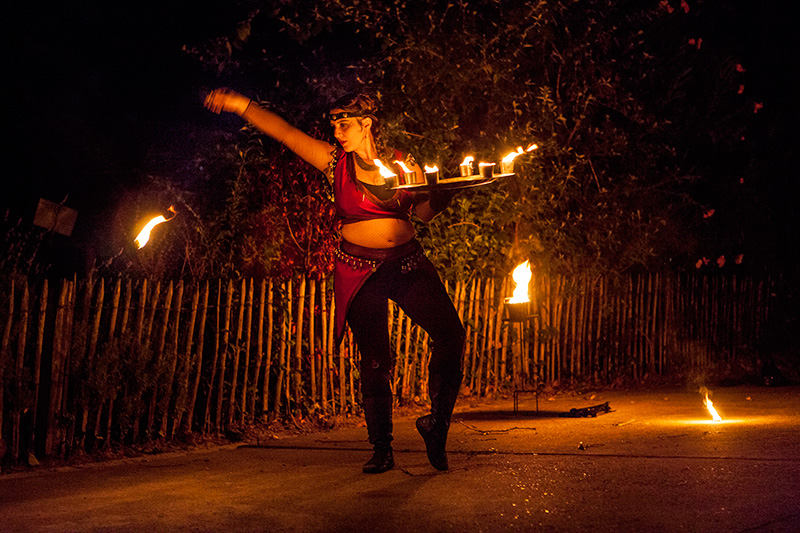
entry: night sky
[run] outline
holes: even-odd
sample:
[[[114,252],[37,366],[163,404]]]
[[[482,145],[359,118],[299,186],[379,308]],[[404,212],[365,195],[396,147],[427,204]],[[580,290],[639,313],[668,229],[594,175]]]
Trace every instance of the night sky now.
[[[230,31],[239,16],[228,2],[180,2],[101,3],[77,8],[69,2],[50,5],[15,5],[6,18],[7,92],[3,111],[5,128],[4,159],[9,162],[0,199],[0,211],[29,225],[40,196],[79,210],[78,221],[72,238],[74,243],[99,242],[98,255],[110,252],[103,249],[105,220],[112,217],[118,203],[138,188],[149,171],[181,163],[203,147],[196,145],[197,132],[219,126],[220,119],[201,107],[201,88],[215,86],[218,82],[204,74],[181,51],[183,44],[197,44]],[[791,209],[797,199],[797,135],[792,124],[797,119],[798,38],[787,8],[738,1],[726,3],[729,15],[716,31],[736,38],[754,92],[764,100],[763,116],[771,118],[769,128],[778,128],[786,142],[783,146],[764,147],[762,157],[771,159],[769,169],[783,175],[763,190],[776,197],[775,209]]]

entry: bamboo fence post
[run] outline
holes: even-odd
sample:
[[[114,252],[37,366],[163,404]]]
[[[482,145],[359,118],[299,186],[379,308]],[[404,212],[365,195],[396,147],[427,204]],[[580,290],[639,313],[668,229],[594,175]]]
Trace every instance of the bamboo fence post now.
[[[62,280],[60,292],[57,304],[53,337],[53,342],[49,397],[48,415],[46,423],[45,455],[52,455],[56,433],[56,423],[60,401],[59,389],[61,382],[60,378],[61,372],[61,341],[60,337],[62,333],[64,317],[64,309],[66,301],[67,285],[66,280]],[[14,286],[12,282],[8,328],[10,332],[10,323],[13,312],[13,300]],[[4,346],[6,336],[4,335]],[[2,349],[3,354],[7,352]]]
[[[145,328],[145,307],[147,302],[148,286],[146,277],[142,282],[139,298],[139,303],[137,313],[137,317],[135,330],[132,356],[137,362],[143,358],[142,338]],[[139,416],[138,410],[134,410],[134,419],[131,430],[131,439],[135,442],[138,438]],[[141,396],[140,387],[136,387],[134,394],[133,400],[138,401]]]
[[[410,388],[410,384],[408,379],[409,367],[411,363],[410,358],[411,332],[412,326],[412,321],[407,315],[405,321],[404,357],[403,372],[401,392],[400,396],[404,399],[408,398]]]
[[[327,411],[328,381],[329,369],[328,362],[328,326],[327,303],[326,278],[321,278],[320,295],[321,317],[321,346],[320,373],[319,377],[321,388],[321,405],[324,413]]]
[[[476,348],[478,352],[478,366],[476,380],[476,389],[481,396],[483,369],[484,365],[488,364],[487,349],[487,342],[489,327],[489,300],[490,278],[487,278],[484,284],[482,314],[482,331],[480,336],[481,342],[480,349],[477,349],[479,337],[476,332]],[[487,366],[487,385],[489,372]]]
[[[467,384],[471,392],[474,387],[474,376],[475,354],[473,347],[472,333],[474,329],[473,315],[475,303],[475,294],[476,278],[472,278],[469,289],[465,288],[465,324],[466,328],[465,349],[465,360],[468,379]]]
[[[183,363],[177,379],[178,383],[175,405],[175,417],[168,436],[172,438],[176,432],[180,432],[182,427],[183,417],[186,410],[186,401],[189,390],[190,376],[192,357],[192,348],[199,304],[200,292],[200,288],[198,284],[193,289],[189,322],[184,349],[181,353]]]
[[[155,377],[151,393],[148,410],[146,432],[147,438],[153,438],[156,409],[158,402],[160,383],[163,378],[163,373],[164,351],[171,310],[174,287],[171,280],[168,285],[167,291],[164,302],[164,312],[162,318],[161,325],[159,329],[158,346],[152,360],[153,369]]]
[[[262,391],[262,413],[268,413],[269,403],[268,403],[270,388],[270,380],[272,361],[272,355],[274,332],[273,286],[274,282],[270,277],[267,289],[268,293],[267,298],[267,332],[266,359],[264,366],[264,373]]]
[[[49,286],[45,278],[40,295],[37,334],[34,356],[33,374],[32,378],[33,384],[33,398],[31,430],[28,448],[29,452],[29,457],[36,453],[36,434],[38,419],[38,411],[40,388],[41,366],[41,358],[43,349],[45,324],[47,315]],[[0,398],[0,429],[2,426],[2,398]],[[0,370],[0,397],[2,397],[2,370]],[[0,357],[0,367],[2,367],[2,357]],[[3,437],[0,433],[0,441]]]
[[[14,380],[15,384],[13,392],[15,398],[13,408],[12,417],[11,455],[12,461],[16,461],[20,456],[21,424],[23,389],[23,374],[29,314],[29,291],[27,281],[22,279],[22,294],[20,302],[20,311],[19,315],[16,358],[14,366]],[[2,433],[0,424],[0,440],[2,440]],[[2,372],[0,372],[0,382],[2,379]],[[0,395],[3,389],[0,385]],[[4,358],[0,358],[1,365]],[[4,406],[0,405],[0,411]]]
[[[211,371],[203,416],[201,427],[201,432],[207,432],[210,430],[211,414],[210,416],[212,398],[215,388],[214,384],[215,382],[218,363],[221,334],[220,330],[221,312],[222,314],[221,305],[222,281],[220,278],[217,283],[215,310],[214,345],[211,366],[210,364]]]
[[[178,349],[180,326],[180,322],[182,311],[182,303],[184,288],[183,280],[179,280],[174,305],[175,312],[174,317],[173,335],[171,341],[167,364],[168,366],[166,378],[164,381],[165,390],[163,396],[160,400],[159,409],[161,413],[161,418],[158,435],[163,438],[167,436],[169,408],[173,395],[176,367],[177,369]]]
[[[394,353],[399,355],[401,353],[402,333],[402,329],[405,319],[404,310],[390,301],[389,306],[389,316],[395,317],[395,313],[390,310],[395,309],[397,310],[396,319],[395,344]],[[400,377],[396,372],[392,380],[391,387],[393,396],[397,395],[397,384],[400,378]],[[391,326],[391,320],[390,322],[390,328]],[[352,357],[352,350],[351,355]]]
[[[291,370],[292,366],[291,343],[291,334],[293,326],[294,317],[293,312],[294,295],[293,290],[293,278],[288,280],[287,293],[286,328],[286,350],[283,356],[283,366],[285,370],[284,381],[283,385],[286,405],[286,410],[288,414],[291,410]]]
[[[98,341],[102,307],[104,299],[104,279],[100,278],[95,299],[95,313],[90,326],[88,351],[86,359],[85,381],[91,381],[94,373],[94,362]],[[79,395],[81,396],[80,435],[81,435],[79,444],[83,447],[83,439],[88,429],[89,407],[89,398],[84,397],[86,392],[81,384]],[[82,334],[88,328],[89,322],[91,295],[94,283],[90,275],[84,295],[84,317],[81,321]],[[96,438],[100,429],[96,427],[102,411],[102,402],[98,404],[93,431]]]
[[[111,415],[113,406],[114,392],[109,392],[97,398],[98,404],[94,429],[95,439],[105,438],[101,435],[103,405],[108,401],[107,414],[106,419],[107,423],[105,435],[108,436],[110,432]],[[116,327],[119,311],[119,304],[121,297],[121,280],[119,277],[114,286],[111,305],[111,315],[109,321],[109,328],[107,338],[109,345],[116,344],[115,333],[116,335]],[[102,309],[103,298],[97,307]],[[117,361],[114,363],[119,364],[119,355],[117,355]],[[107,376],[107,380],[112,380],[111,376]],[[108,443],[108,438],[105,439],[105,443]],[[99,312],[96,314],[100,315],[103,313]]]
[[[599,384],[600,360],[600,348],[603,337],[603,311],[606,307],[605,301],[606,281],[607,281],[605,277],[601,277],[599,281],[598,306],[596,334],[594,341],[595,345],[593,366],[594,370],[593,377],[594,384]]]
[[[316,286],[316,281],[312,278],[308,280],[309,286],[309,300],[308,304],[309,316],[308,332],[309,362],[310,384],[310,405],[309,409],[311,412],[315,411],[315,406],[317,402],[317,385],[316,362],[316,343],[315,318]]]
[[[286,342],[287,331],[286,318],[287,313],[284,306],[281,313],[281,333],[279,345],[278,360],[278,374],[276,384],[276,390],[275,401],[273,405],[273,411],[277,414],[281,402],[282,390],[284,379]],[[286,296],[286,284],[284,281],[281,285],[281,294]],[[282,300],[286,302],[286,297]]]
[[[495,366],[496,356],[496,352],[494,349],[494,334],[496,318],[496,309],[494,305],[495,293],[495,278],[491,276],[489,289],[487,290],[486,311],[486,315],[485,319],[488,325],[484,338],[483,352],[486,360],[486,373],[485,378],[486,386],[483,394],[488,396],[490,387],[493,387],[493,394],[496,398],[496,382],[493,381],[497,370]]]
[[[244,278],[241,281],[241,285],[239,293],[239,308],[235,338],[232,348],[232,360],[230,394],[228,405],[228,411],[225,423],[225,427],[229,427],[235,422],[235,411],[237,403],[237,392],[240,355],[245,312],[247,284]]]
[[[261,383],[261,367],[264,355],[263,348],[264,319],[266,303],[266,295],[267,279],[262,279],[260,285],[258,311],[256,320],[257,324],[256,335],[256,358],[254,363],[252,384],[253,388],[252,392],[249,397],[248,411],[250,423],[253,423],[255,419],[255,406],[259,383]],[[264,408],[261,412],[265,412]]]
[[[293,391],[295,403],[295,408],[299,413],[302,408],[302,341],[306,292],[307,281],[306,276],[302,275],[300,283],[296,333],[295,344],[295,355],[296,369],[294,372],[293,386],[294,385]]]
[[[354,343],[352,331],[348,329],[348,342],[350,353],[350,361],[349,384],[349,397],[351,409],[351,412],[356,412],[354,377],[356,364],[356,351]]]
[[[119,339],[109,339],[117,345],[127,336],[131,297],[132,284],[130,279],[127,279],[125,289],[125,298],[122,307],[122,317],[120,321],[120,334]],[[113,418],[114,406],[117,396],[124,390],[123,386],[124,384],[121,379],[117,384],[115,394],[111,396],[108,402],[108,408],[106,422],[106,431],[105,442],[110,442]],[[119,357],[116,363],[118,368],[122,366]]]
[[[335,334],[335,300],[331,294],[330,305],[330,313],[328,323],[328,339],[329,339],[327,347],[328,367],[328,372],[327,376],[330,393],[332,413],[336,413],[336,404],[334,392],[334,350],[337,348]],[[326,293],[326,302],[327,300],[327,291]]]
[[[65,310],[64,333],[62,337],[62,351],[63,355],[62,370],[62,384],[60,388],[61,395],[59,400],[61,405],[60,412],[64,415],[70,415],[74,416],[74,412],[70,410],[70,402],[71,396],[69,393],[72,388],[72,376],[71,367],[73,363],[72,352],[73,330],[75,297],[76,285],[75,276],[73,276],[73,281],[67,281],[68,290]],[[64,455],[69,451],[72,445],[71,437],[74,432],[74,425],[70,425],[60,424],[58,430],[61,447],[61,454]]]
[[[429,339],[428,333],[423,330],[422,333],[422,349],[420,357],[420,368],[418,386],[420,393],[420,397],[422,398],[426,397],[428,378],[428,367],[430,358]]]
[[[345,359],[345,342],[343,338],[339,344],[338,351],[339,398],[339,414],[345,413],[346,409],[346,392]],[[335,306],[335,299],[334,304]]]
[[[6,362],[9,356],[9,349],[14,313],[15,280],[11,279],[10,287],[9,308],[8,316],[6,322],[3,332],[2,340],[0,342],[0,449],[4,449],[3,443],[5,443],[2,431],[4,424],[4,419],[5,407],[4,403],[5,391],[5,370]]]
[[[418,362],[421,355],[419,350],[420,346],[420,340],[422,328],[418,325],[415,324],[413,328],[414,340],[412,344],[413,348],[411,359],[412,363],[409,370],[409,378],[410,388],[409,399],[413,401],[418,392],[415,386],[415,380],[418,373],[417,368]]]
[[[219,362],[219,367],[217,381],[217,397],[215,419],[215,429],[218,434],[223,430],[223,421],[222,413],[225,395],[224,394],[224,386],[225,382],[227,361],[229,349],[231,318],[234,288],[233,284],[233,280],[229,280],[227,287],[226,300],[222,318],[223,324]]]
[[[508,377],[507,361],[509,332],[512,322],[508,322],[502,329],[501,356],[500,363],[502,376],[504,380]],[[501,309],[501,317],[505,310],[505,304],[504,299],[509,289],[508,284],[509,279],[507,275],[504,280],[504,287],[503,296],[501,300],[503,303]],[[513,364],[512,366],[512,374],[513,372]]]
[[[181,423],[182,433],[190,433],[192,428],[194,413],[202,371],[203,356],[205,332],[205,326],[207,317],[208,303],[210,284],[206,280],[203,292],[199,326],[197,331],[196,354],[194,358],[194,378],[188,398],[186,413]]]
[[[507,277],[504,277],[502,283],[497,305],[496,322],[494,336],[493,350],[494,356],[494,388],[495,398],[499,393],[499,388],[501,380],[501,376],[505,379],[505,358],[500,356],[505,352],[501,350],[501,338],[503,327],[504,301],[507,288]]]
[[[248,285],[247,308],[246,315],[244,359],[242,378],[241,416],[240,421],[242,423],[246,422],[248,411],[247,396],[251,389],[249,381],[250,371],[250,355],[252,336],[252,320],[254,301],[254,279],[251,277]],[[256,385],[253,381],[252,394],[255,395],[256,389]]]

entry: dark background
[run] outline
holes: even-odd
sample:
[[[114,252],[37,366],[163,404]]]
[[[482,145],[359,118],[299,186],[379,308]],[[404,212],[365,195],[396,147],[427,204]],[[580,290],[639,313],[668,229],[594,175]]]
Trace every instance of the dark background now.
[[[204,72],[182,49],[232,31],[244,11],[228,2],[131,2],[119,4],[30,4],[13,6],[6,17],[7,93],[3,110],[5,131],[3,144],[6,174],[0,198],[0,210],[8,224],[30,225],[39,197],[62,203],[79,211],[72,238],[56,237],[54,260],[64,262],[64,270],[82,270],[88,260],[113,254],[123,236],[111,221],[151,173],[175,173],[200,151],[214,149],[205,145],[203,131],[239,124],[204,111],[201,101],[204,90],[222,83],[213,73]],[[774,233],[777,258],[783,255],[790,267],[797,256],[798,161],[796,123],[798,112],[796,81],[799,66],[797,35],[788,3],[720,2],[718,23],[703,41],[710,47],[716,40],[727,44],[747,68],[747,91],[765,105],[749,133],[769,140],[753,145],[763,181],[759,190],[770,209],[764,215],[765,227]],[[241,79],[224,81],[257,87],[258,80]],[[60,252],[77,248],[78,254]]]

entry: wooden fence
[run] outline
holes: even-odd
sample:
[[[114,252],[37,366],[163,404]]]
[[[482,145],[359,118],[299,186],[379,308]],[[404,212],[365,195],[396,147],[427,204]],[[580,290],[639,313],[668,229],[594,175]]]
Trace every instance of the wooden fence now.
[[[89,278],[28,286],[27,281],[7,281],[0,285],[0,442],[8,449],[4,460],[14,462],[31,452],[41,455],[67,455],[117,442],[136,442],[194,432],[222,432],[271,416],[300,411],[334,415],[358,411],[358,354],[349,331],[340,346],[333,345],[332,292],[328,280],[217,280],[188,285],[183,282]],[[473,279],[446,284],[467,330],[464,393],[493,396],[503,389],[536,387],[547,383],[577,381],[604,384],[620,378],[636,380],[655,375],[700,371],[747,356],[742,350],[756,341],[769,312],[769,281],[739,277],[649,274],[618,279],[534,276],[532,315],[518,322],[508,320],[503,299],[512,292],[511,279]],[[402,310],[390,303],[390,330],[396,361],[393,388],[398,402],[425,401],[430,349],[428,335],[409,320]]]

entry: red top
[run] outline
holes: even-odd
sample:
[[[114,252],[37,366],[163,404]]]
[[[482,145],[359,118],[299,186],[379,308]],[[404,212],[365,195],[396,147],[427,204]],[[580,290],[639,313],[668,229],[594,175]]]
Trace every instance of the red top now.
[[[413,204],[411,192],[404,190],[395,190],[393,196],[387,200],[382,200],[373,195],[363,184],[356,179],[353,156],[342,151],[337,154],[337,160],[334,172],[334,200],[337,217],[344,223],[349,223],[364,220],[384,218],[396,218],[409,220],[409,212]],[[398,152],[397,159],[401,159]]]

